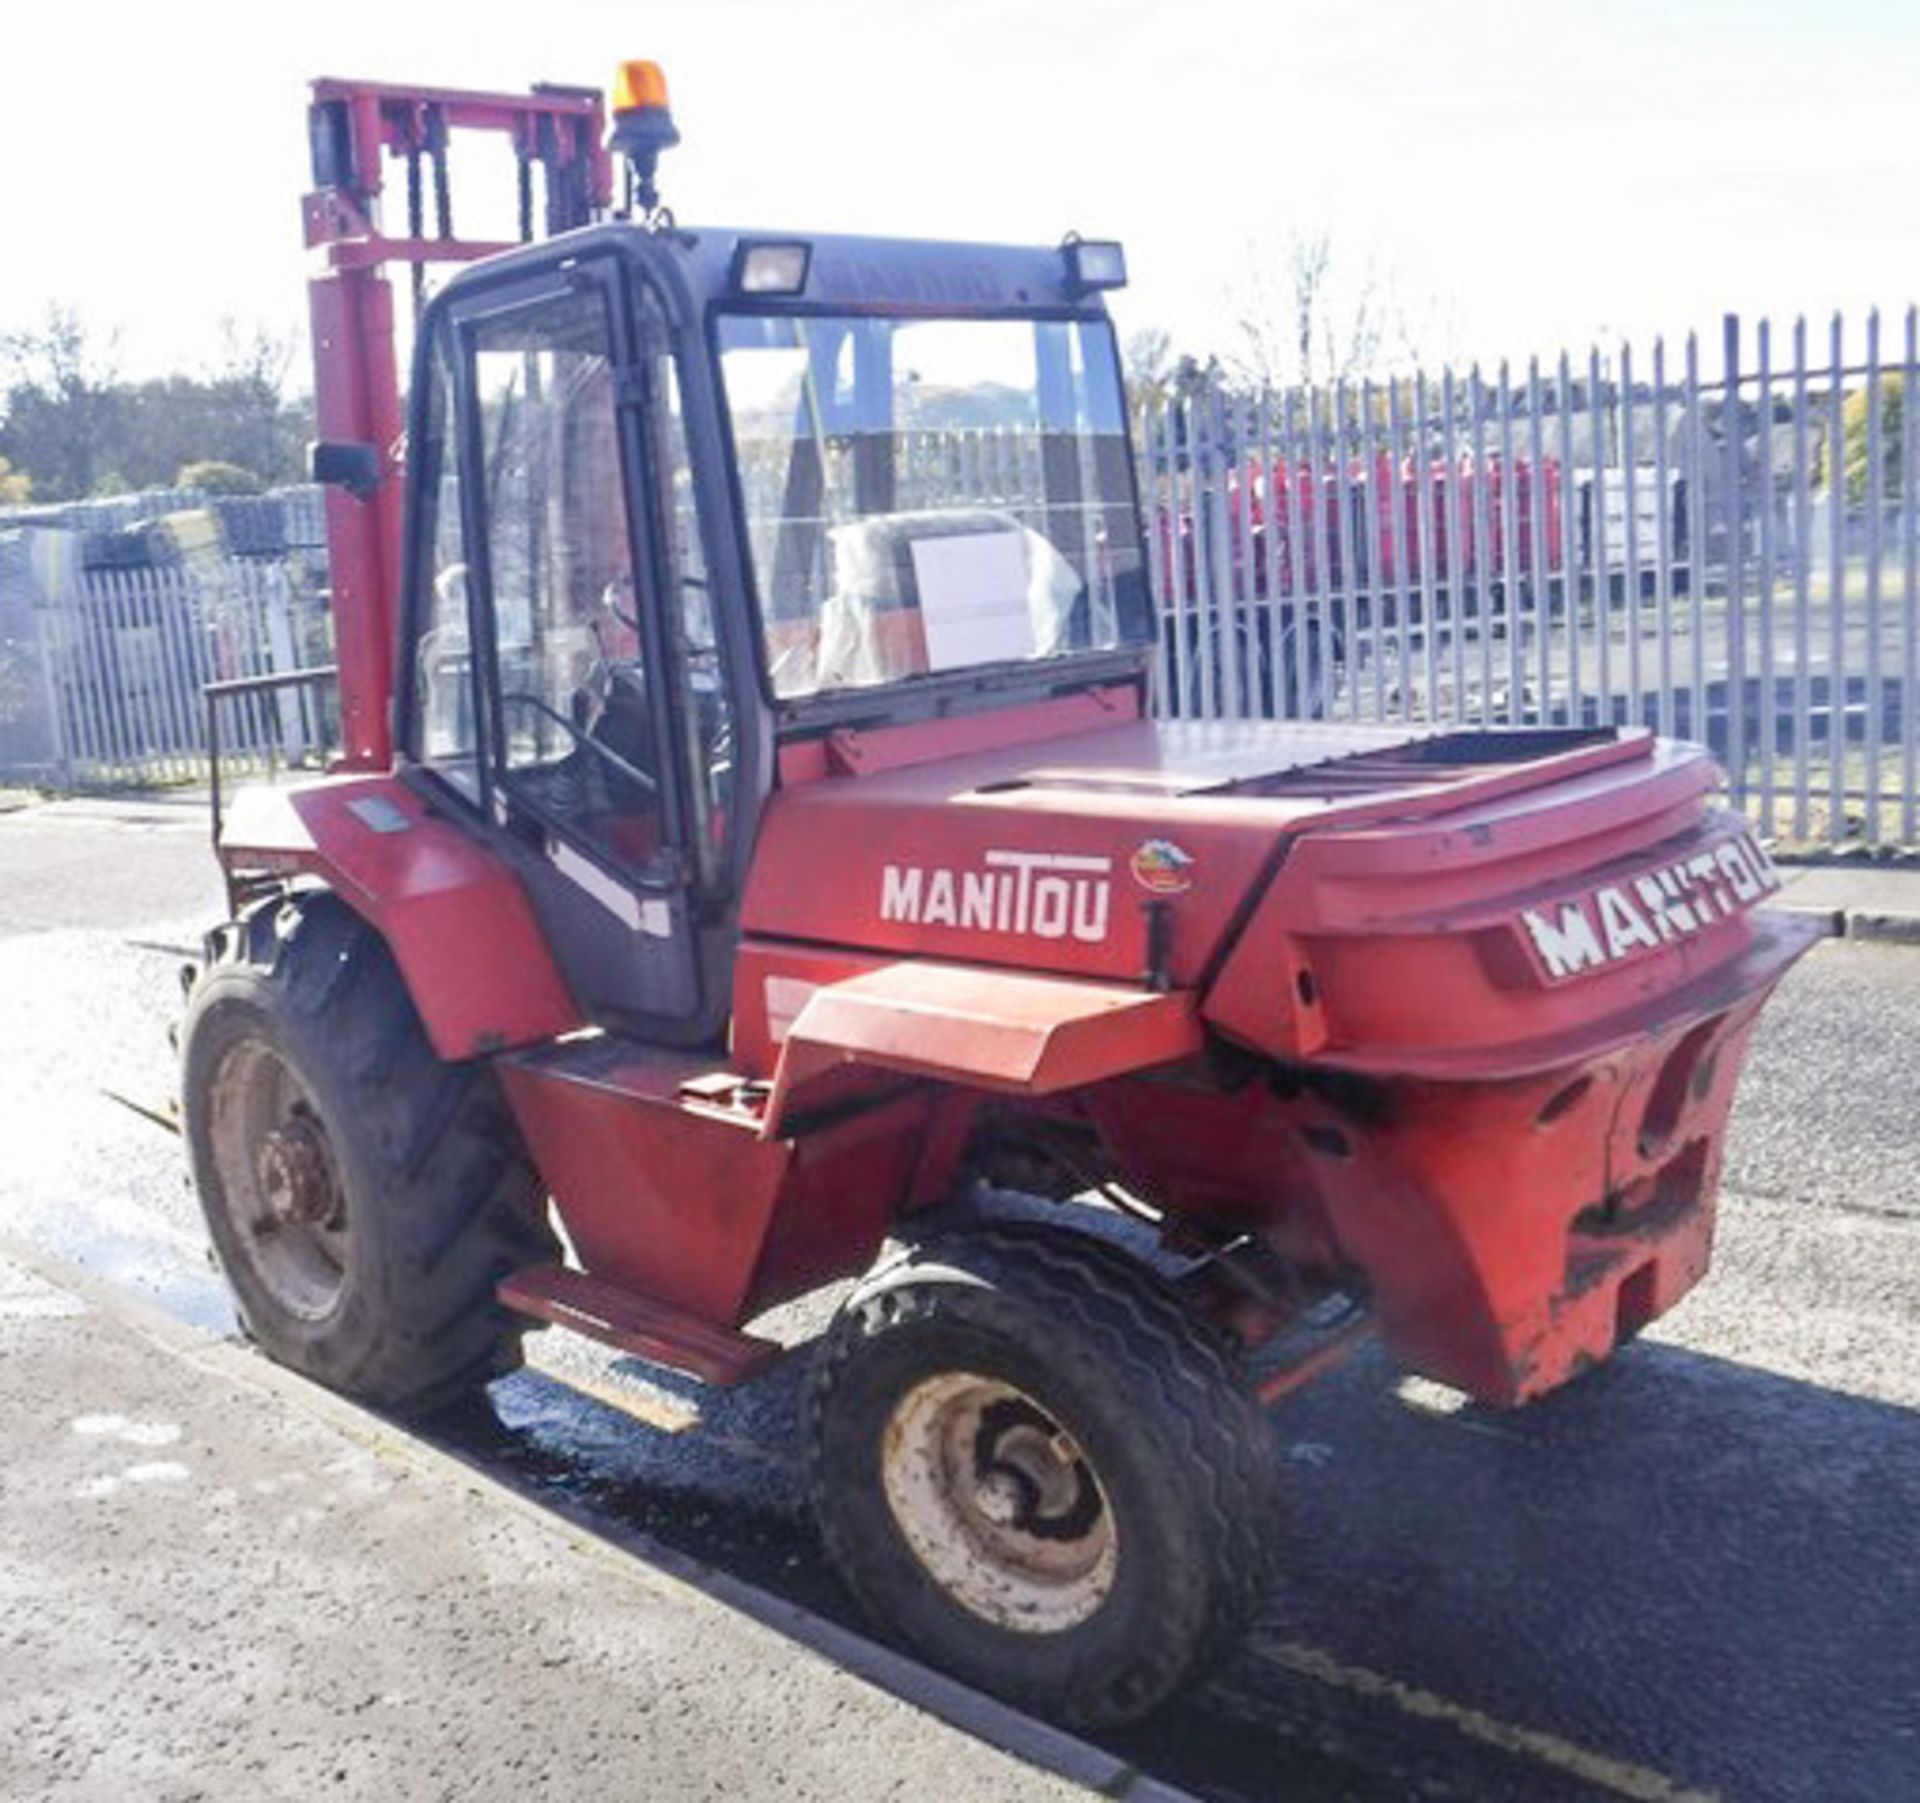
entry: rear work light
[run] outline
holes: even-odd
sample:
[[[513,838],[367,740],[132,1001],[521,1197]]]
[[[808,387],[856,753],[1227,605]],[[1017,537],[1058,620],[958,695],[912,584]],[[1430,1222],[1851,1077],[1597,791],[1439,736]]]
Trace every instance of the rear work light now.
[[[1118,289],[1126,285],[1127,279],[1124,249],[1119,242],[1083,240],[1071,235],[1062,244],[1068,289],[1077,294]]]
[[[745,296],[796,296],[804,290],[809,270],[811,250],[810,244],[798,241],[767,242],[742,242],[735,254],[732,285],[736,293]]]

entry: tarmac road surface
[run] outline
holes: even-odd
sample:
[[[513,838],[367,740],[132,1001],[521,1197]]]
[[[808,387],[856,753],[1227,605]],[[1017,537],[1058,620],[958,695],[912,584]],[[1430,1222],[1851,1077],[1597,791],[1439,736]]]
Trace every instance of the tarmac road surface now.
[[[1836,942],[1795,970],[1763,1023],[1740,1097],[1714,1270],[1694,1296],[1613,1362],[1537,1407],[1507,1416],[1476,1408],[1365,1355],[1285,1404],[1272,1423],[1290,1499],[1288,1567],[1248,1648],[1206,1690],[1149,1727],[1105,1743],[1141,1771],[1206,1797],[1731,1798],[1818,1803],[1920,1795],[1920,1117],[1920,949]],[[218,1332],[231,1325],[174,1140],[102,1091],[153,1104],[169,1094],[177,965],[219,903],[198,813],[178,807],[88,802],[0,815],[0,1088],[10,1144],[0,1168],[0,1228]],[[533,1370],[495,1388],[495,1417],[464,1429],[454,1449],[644,1555],[647,1536],[842,1623],[854,1616],[821,1560],[793,1480],[793,1367],[720,1397],[549,1333]]]

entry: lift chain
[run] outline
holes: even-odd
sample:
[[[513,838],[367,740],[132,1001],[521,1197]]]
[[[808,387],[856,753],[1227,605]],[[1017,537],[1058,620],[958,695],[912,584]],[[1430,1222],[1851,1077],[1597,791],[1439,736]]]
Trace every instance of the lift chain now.
[[[422,237],[424,228],[421,156],[419,144],[410,130],[406,149],[407,181],[408,232],[410,239],[417,241]],[[425,278],[424,265],[415,259],[410,270],[413,319],[417,330],[425,299]]]
[[[445,116],[438,106],[429,106],[426,110],[426,146],[432,162],[438,235],[444,241],[455,237],[447,161],[448,133]]]

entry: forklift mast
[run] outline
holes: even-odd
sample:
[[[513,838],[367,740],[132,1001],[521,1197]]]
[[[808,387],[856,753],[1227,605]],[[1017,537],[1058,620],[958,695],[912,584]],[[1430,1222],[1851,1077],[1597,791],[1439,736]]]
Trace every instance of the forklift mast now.
[[[328,480],[325,503],[341,712],[343,770],[383,770],[392,762],[393,663],[401,583],[406,450],[390,263],[410,270],[412,318],[417,326],[429,264],[467,264],[513,248],[515,242],[462,237],[456,230],[449,153],[456,133],[501,135],[510,142],[518,167],[518,244],[573,229],[605,216],[614,198],[605,103],[599,90],[540,84],[521,96],[321,78],[313,84],[308,121],[314,187],[302,205],[305,243],[324,257],[309,286],[317,422],[316,475]],[[390,174],[404,179],[405,230],[392,232],[385,216]],[[543,177],[544,212],[536,233],[534,169]],[[347,458],[358,459],[350,477],[341,479]],[[426,188],[431,179],[432,219],[429,227]]]

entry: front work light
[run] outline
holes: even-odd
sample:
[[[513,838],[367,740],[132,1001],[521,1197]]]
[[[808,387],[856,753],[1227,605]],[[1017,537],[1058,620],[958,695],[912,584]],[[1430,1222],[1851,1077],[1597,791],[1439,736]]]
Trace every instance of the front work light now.
[[[733,288],[739,295],[795,297],[804,290],[809,272],[811,246],[801,241],[743,242],[736,251],[733,273]]]
[[[1067,285],[1071,291],[1082,294],[1125,287],[1127,279],[1124,249],[1118,241],[1092,241],[1069,237],[1062,246],[1066,263]]]

